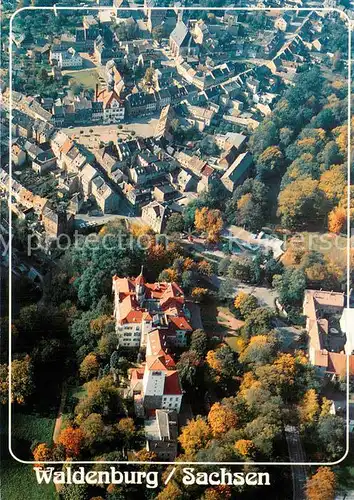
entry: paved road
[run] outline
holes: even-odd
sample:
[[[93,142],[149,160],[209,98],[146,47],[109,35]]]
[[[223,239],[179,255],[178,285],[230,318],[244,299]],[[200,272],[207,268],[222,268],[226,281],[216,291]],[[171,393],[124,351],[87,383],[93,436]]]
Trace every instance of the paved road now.
[[[304,462],[306,461],[306,459],[302,446],[298,430],[293,426],[285,426],[285,431],[288,450],[290,461],[295,463]],[[301,465],[292,465],[291,467],[293,484],[293,500],[305,500],[305,493],[304,489],[307,479],[307,466]]]
[[[274,301],[277,296],[277,292],[275,290],[263,287],[255,286],[239,283],[234,279],[235,284],[234,289],[230,297],[234,297],[237,293],[241,291],[254,295],[258,300],[261,305],[270,307],[274,309]],[[225,279],[224,277],[216,276],[214,275],[211,280],[213,285],[217,288],[219,288],[221,284]]]
[[[117,214],[104,215],[100,216],[90,216],[87,214],[77,214],[75,220],[75,227],[82,227],[81,224],[85,224],[86,227],[106,224],[111,221],[118,220],[130,220],[128,221],[142,224],[141,217],[130,216]]]

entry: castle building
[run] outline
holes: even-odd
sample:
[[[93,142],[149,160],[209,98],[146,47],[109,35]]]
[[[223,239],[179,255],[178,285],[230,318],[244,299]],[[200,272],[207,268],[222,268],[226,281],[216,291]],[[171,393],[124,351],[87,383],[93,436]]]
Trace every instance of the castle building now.
[[[186,346],[188,335],[193,331],[190,322],[190,312],[186,306],[183,292],[177,283],[158,282],[154,283],[146,283],[142,273],[137,278],[121,278],[117,276],[113,277],[112,289],[114,294],[114,313],[119,345],[126,347],[135,347],[146,346],[148,333],[157,328],[164,332],[169,345]]]

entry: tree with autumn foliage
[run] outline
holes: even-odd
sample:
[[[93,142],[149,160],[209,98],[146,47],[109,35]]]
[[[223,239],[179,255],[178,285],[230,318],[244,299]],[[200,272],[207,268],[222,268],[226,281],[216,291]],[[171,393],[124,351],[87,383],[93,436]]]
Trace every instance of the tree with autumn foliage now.
[[[304,395],[300,405],[299,410],[300,422],[302,426],[306,426],[314,424],[318,416],[320,409],[320,407],[318,399],[318,395],[314,389],[309,389]]]
[[[294,229],[308,223],[317,221],[326,212],[326,200],[323,192],[319,188],[319,182],[308,177],[304,178],[300,178],[289,183],[280,193],[278,199],[278,214],[281,218],[283,226],[290,229]]]
[[[257,160],[257,173],[264,179],[272,177],[279,174],[284,162],[284,158],[283,154],[281,150],[278,146],[268,146],[260,155]]]
[[[157,456],[154,452],[149,451],[144,448],[134,453],[134,460],[143,462],[146,461],[152,461],[156,460]]]
[[[232,429],[236,428],[238,420],[236,413],[232,409],[217,402],[211,408],[208,415],[208,422],[211,428],[214,437],[219,437],[223,434]]]
[[[97,376],[99,368],[99,363],[97,357],[95,353],[89,353],[83,360],[80,365],[80,370],[79,368],[80,376],[81,378],[87,381],[87,380],[92,379],[92,378]]]
[[[51,461],[52,459],[52,449],[45,443],[39,443],[33,450],[33,455],[35,462],[36,462],[35,467],[41,467],[44,465],[38,462],[44,462]]]
[[[328,467],[320,467],[312,477],[307,480],[306,487],[306,494],[308,500],[335,500],[336,481],[336,477],[334,472]]]
[[[250,294],[241,291],[237,295],[234,301],[234,306],[237,311],[242,319],[244,319],[256,309],[260,306],[256,297]]]
[[[80,428],[68,427],[60,432],[58,439],[58,443],[62,444],[64,447],[68,458],[79,457],[82,447],[84,443],[85,436],[83,432]]]
[[[0,364],[0,403],[3,405],[7,404],[8,400],[8,366],[5,364]]]
[[[183,500],[184,496],[184,494],[175,481],[171,480],[165,487],[157,496],[157,500]]]
[[[159,274],[158,281],[163,282],[177,282],[178,280],[178,274],[176,270],[172,268],[169,268],[165,269]]]
[[[210,427],[205,419],[199,416],[194,419],[189,421],[187,425],[183,427],[180,435],[178,439],[185,453],[188,457],[192,457],[201,449],[206,447],[212,437],[212,432]]]
[[[194,299],[198,302],[203,302],[206,300],[209,295],[209,290],[206,288],[198,287],[194,287],[196,288],[193,288],[191,295],[193,299]]]
[[[99,379],[94,379],[83,385],[86,390],[86,394],[85,397],[81,398],[75,408],[76,420],[80,422],[94,412],[104,415],[113,416],[117,414],[122,407],[122,402],[120,396],[119,388],[115,385],[113,377],[110,374]]]
[[[263,365],[269,363],[275,358],[277,345],[275,337],[271,335],[254,335],[250,340],[248,344],[240,354],[239,357],[239,361],[243,363],[255,365]]]
[[[333,165],[330,169],[325,171],[321,176],[319,182],[319,187],[324,193],[327,199],[331,202],[332,206],[335,205],[342,199],[344,191],[347,185],[347,178],[346,169],[344,165]]]
[[[152,271],[157,275],[163,271],[170,263],[170,257],[168,252],[166,248],[163,244],[154,242],[150,244],[147,250],[147,268]]]
[[[203,232],[207,233],[207,239],[210,243],[214,243],[219,240],[221,231],[223,227],[223,222],[220,210],[214,209],[209,209],[205,207],[196,210],[194,223],[196,228],[199,232]]]
[[[235,354],[229,346],[224,344],[225,345],[221,345],[214,350],[208,351],[206,357],[206,361],[208,365],[213,371],[218,378],[222,377],[229,378],[237,374],[239,367]]]
[[[24,404],[26,400],[32,393],[34,389],[33,382],[33,373],[32,364],[30,356],[26,355],[23,359],[19,359],[12,361],[11,366],[11,401],[20,404]],[[7,381],[8,384],[8,378]]]
[[[122,437],[124,442],[127,444],[131,439],[135,436],[136,430],[135,424],[133,419],[129,417],[125,417],[120,419],[117,425],[117,429]]]
[[[207,488],[204,493],[202,497],[203,500],[219,500],[230,499],[232,495],[231,489],[230,486],[226,485],[218,485],[216,486]]]
[[[345,227],[347,219],[347,212],[344,208],[340,207],[336,207],[329,213],[328,218],[328,228],[330,232],[338,234],[343,231]]]
[[[255,446],[252,440],[246,439],[240,439],[235,442],[234,447],[236,452],[245,459],[248,460],[253,458],[256,450]]]

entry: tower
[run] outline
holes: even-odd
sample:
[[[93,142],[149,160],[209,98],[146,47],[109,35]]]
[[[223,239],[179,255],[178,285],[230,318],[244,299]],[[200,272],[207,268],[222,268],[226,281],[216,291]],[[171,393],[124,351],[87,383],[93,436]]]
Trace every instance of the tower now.
[[[141,266],[141,271],[138,277],[136,278],[135,283],[135,288],[136,298],[140,306],[142,306],[143,300],[144,302],[145,292],[145,281],[143,275],[143,266]]]

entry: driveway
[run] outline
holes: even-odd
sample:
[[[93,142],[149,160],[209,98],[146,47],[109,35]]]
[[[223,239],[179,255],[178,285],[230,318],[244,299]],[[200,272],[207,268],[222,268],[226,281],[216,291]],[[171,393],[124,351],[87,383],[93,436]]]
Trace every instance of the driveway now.
[[[253,295],[257,298],[261,306],[265,306],[267,307],[274,308],[274,301],[277,296],[277,292],[273,289],[257,286],[248,285],[248,284],[239,283],[235,280],[230,280],[235,282],[234,287],[231,297],[235,297],[240,291]],[[212,284],[219,290],[221,284],[226,278],[214,275],[211,279]]]

